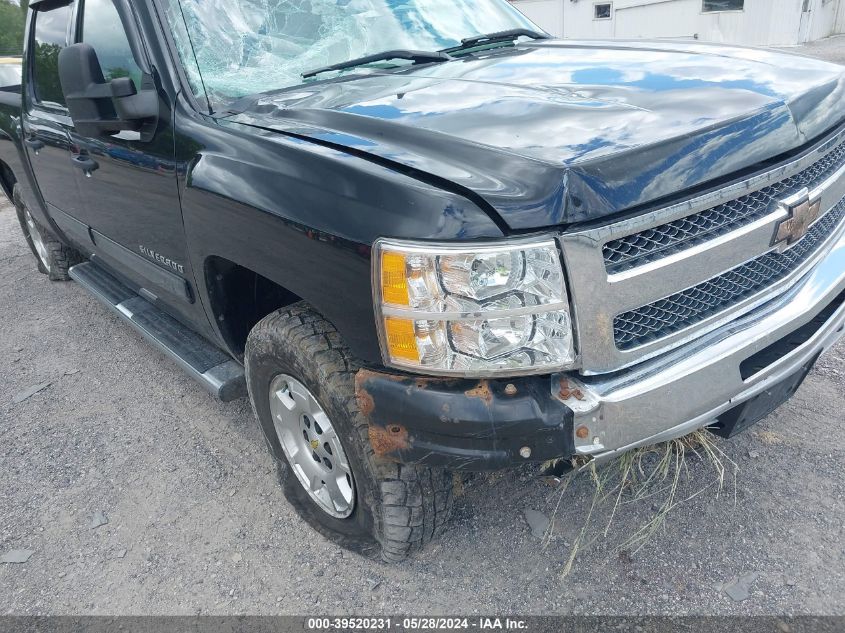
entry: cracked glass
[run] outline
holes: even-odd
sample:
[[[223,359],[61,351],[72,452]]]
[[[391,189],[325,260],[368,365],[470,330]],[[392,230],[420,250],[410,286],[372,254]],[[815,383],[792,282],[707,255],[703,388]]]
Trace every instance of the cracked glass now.
[[[192,87],[197,95],[205,93],[212,105],[249,95],[303,84],[302,72],[393,49],[435,51],[459,45],[463,38],[516,28],[539,29],[505,0],[245,0],[235,3],[228,0],[169,0],[167,15],[178,51]],[[410,63],[389,61],[381,67]],[[319,79],[329,78],[333,75],[321,75]]]

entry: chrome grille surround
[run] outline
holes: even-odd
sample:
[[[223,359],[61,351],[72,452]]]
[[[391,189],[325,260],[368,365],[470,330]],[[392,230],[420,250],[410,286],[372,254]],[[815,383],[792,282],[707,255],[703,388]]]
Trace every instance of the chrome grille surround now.
[[[834,209],[845,197],[845,165],[830,169],[845,153],[845,126],[798,156],[744,180],[676,204],[607,225],[563,234],[560,239],[568,276],[582,372],[588,376],[620,370],[680,346],[730,322],[787,291],[822,259],[845,229],[845,209]],[[815,185],[815,193],[821,196],[821,210],[825,214],[810,231],[814,234],[839,212],[842,216],[823,234],[812,238],[812,248],[794,244],[788,266],[765,273],[753,263],[773,264],[765,257],[778,251],[771,243],[779,224],[789,216],[786,208],[768,203],[766,210],[725,228],[707,233],[708,238],[690,241],[687,247],[662,251],[658,257],[639,258],[637,265],[608,271],[605,245],[692,217],[747,196],[785,198],[795,186],[795,177]],[[706,299],[693,311],[657,315],[669,319],[665,328],[650,325],[641,309],[675,297],[680,298],[679,311],[687,299]],[[716,298],[721,291],[728,300],[723,304],[693,290],[724,276],[723,284],[733,270],[749,274],[756,272],[757,280],[712,289]],[[643,324],[647,327],[642,332],[634,326]]]
[[[803,188],[814,189],[845,164],[845,142],[815,163],[794,175],[745,195],[677,220],[608,242],[602,247],[608,272],[617,273],[667,256],[729,232],[764,216],[772,211],[781,199]]]

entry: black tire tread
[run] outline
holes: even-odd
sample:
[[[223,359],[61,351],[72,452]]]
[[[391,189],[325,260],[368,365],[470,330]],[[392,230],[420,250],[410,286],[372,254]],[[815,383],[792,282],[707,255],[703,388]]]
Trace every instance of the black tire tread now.
[[[443,531],[451,514],[453,485],[451,472],[417,465],[398,464],[384,459],[376,455],[369,440],[369,424],[359,409],[355,395],[354,382],[355,374],[361,367],[334,327],[306,304],[301,302],[272,313],[260,321],[252,330],[247,345],[271,337],[281,337],[296,348],[295,354],[301,358],[312,358],[316,360],[320,376],[331,391],[342,399],[355,430],[359,444],[378,483],[380,496],[374,536],[381,544],[381,558],[387,562],[398,562],[419,551]]]

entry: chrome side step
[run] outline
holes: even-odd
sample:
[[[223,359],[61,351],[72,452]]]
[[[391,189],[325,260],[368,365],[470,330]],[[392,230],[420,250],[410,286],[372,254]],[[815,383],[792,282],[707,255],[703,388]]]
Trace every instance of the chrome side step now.
[[[239,363],[201,336],[194,332],[135,293],[114,277],[91,262],[86,262],[72,267],[68,272],[72,278],[139,332],[152,344],[171,358],[211,393],[222,401],[231,401],[247,395],[244,370]]]

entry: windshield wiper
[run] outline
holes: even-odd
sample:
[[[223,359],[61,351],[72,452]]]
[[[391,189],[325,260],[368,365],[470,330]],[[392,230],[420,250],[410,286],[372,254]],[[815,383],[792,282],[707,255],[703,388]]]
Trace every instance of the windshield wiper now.
[[[449,53],[494,43],[503,42],[511,42],[521,37],[528,37],[535,40],[550,39],[548,34],[523,28],[517,28],[485,34],[462,39],[460,46],[447,49],[441,52]]]
[[[412,60],[415,64],[429,62],[444,62],[453,58],[444,52],[433,52],[398,49],[373,54],[331,65],[307,71],[301,74],[302,78],[307,78],[315,76],[322,73],[346,69],[381,61],[396,59]]]

